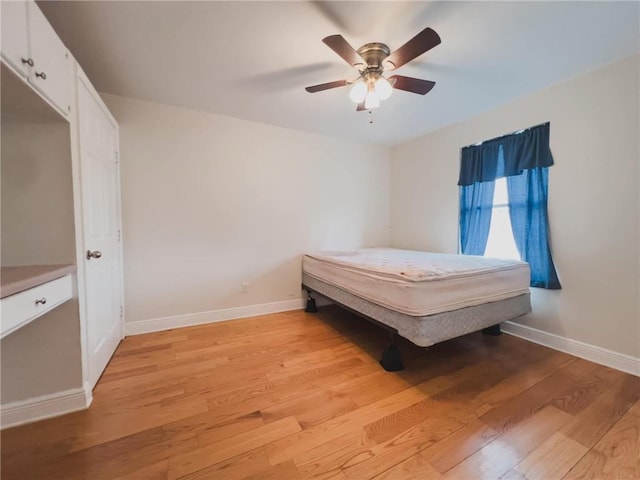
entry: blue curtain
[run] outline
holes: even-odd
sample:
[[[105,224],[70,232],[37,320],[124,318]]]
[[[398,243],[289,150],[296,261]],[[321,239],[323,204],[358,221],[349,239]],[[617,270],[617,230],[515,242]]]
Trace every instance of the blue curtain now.
[[[547,203],[548,181],[548,167],[537,168],[524,170],[521,174],[507,177],[507,183],[509,202],[509,213],[515,242],[523,261],[529,263],[531,271],[531,286],[552,289],[561,289],[560,285],[551,255],[548,238],[548,218]]]
[[[548,122],[520,132],[503,136],[482,142],[481,144],[464,147],[461,153],[461,164],[458,185],[463,186],[470,185],[474,183],[492,181],[503,176],[518,175],[528,169],[552,166],[554,162],[549,146],[549,139],[550,123]],[[502,151],[504,154],[504,165],[501,172],[499,164]]]
[[[507,177],[510,216],[515,242],[523,261],[529,262],[531,270],[531,286],[552,289],[561,289],[549,247],[549,230],[547,206],[548,176],[548,167],[554,163],[549,144],[550,123],[545,123],[517,133],[507,135],[463,148],[461,152],[461,166],[458,184],[460,188],[460,245],[462,254],[483,255],[486,247],[491,221],[494,186],[496,178]]]
[[[488,181],[460,187],[460,231],[461,253],[471,255],[483,255],[486,247],[491,221],[491,217],[493,206],[494,187],[495,181]]]

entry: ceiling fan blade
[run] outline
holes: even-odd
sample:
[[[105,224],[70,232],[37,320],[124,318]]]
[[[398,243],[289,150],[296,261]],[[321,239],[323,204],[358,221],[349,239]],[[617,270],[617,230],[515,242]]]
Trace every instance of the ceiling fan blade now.
[[[430,91],[435,86],[435,82],[416,78],[397,75],[393,75],[387,79],[392,83],[393,88],[413,93],[424,95]]]
[[[357,106],[356,111],[366,111],[365,105],[364,102],[360,102],[362,103],[358,103]]]
[[[353,47],[340,35],[336,34],[327,37],[322,40],[326,45],[352,66],[356,68],[365,68],[366,63]]]
[[[384,62],[385,70],[392,70],[400,67],[441,43],[439,35],[431,28],[427,27],[387,57]]]
[[[338,80],[340,81],[335,81],[306,87],[305,90],[310,93],[313,93],[330,89],[340,87],[346,86],[348,84],[347,80]]]

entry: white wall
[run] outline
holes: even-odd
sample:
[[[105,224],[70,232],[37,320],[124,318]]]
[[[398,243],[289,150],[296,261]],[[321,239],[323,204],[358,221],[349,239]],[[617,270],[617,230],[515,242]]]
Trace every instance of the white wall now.
[[[389,244],[390,218],[390,151],[386,149],[232,118],[104,94],[103,98],[120,125],[125,300],[126,322],[290,300],[300,298],[301,254],[316,249],[341,249]],[[241,293],[241,282],[248,282],[248,293]]]
[[[65,121],[45,123],[38,123],[28,120],[19,121],[5,115],[2,122],[1,135],[1,189],[2,193],[1,264],[5,266],[48,264],[75,264],[74,216],[69,124]]]
[[[455,253],[457,249],[458,195],[457,182],[461,147],[547,121],[551,122],[551,147],[556,164],[550,169],[549,204],[552,251],[563,289],[559,291],[532,290],[533,313],[519,322],[550,333],[640,358],[640,299],[639,176],[640,151],[639,146],[640,65],[638,55],[532,95],[483,115],[429,134],[392,150],[392,242],[394,246]]]

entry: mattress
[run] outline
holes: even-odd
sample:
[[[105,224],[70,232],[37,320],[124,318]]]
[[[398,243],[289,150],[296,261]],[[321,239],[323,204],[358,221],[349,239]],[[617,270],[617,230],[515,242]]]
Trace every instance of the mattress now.
[[[444,254],[385,248],[371,248],[345,252],[326,251],[308,254],[303,257],[303,273],[389,309],[411,316],[426,316],[515,297],[529,292],[530,274],[528,263],[518,261],[477,256]]]

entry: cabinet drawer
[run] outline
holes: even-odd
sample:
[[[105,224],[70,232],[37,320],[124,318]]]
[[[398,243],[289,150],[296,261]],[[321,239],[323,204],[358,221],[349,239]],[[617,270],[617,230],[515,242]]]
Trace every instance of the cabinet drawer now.
[[[1,299],[1,333],[0,338],[5,336],[51,310],[66,301],[72,298],[72,286],[71,275],[65,276],[19,293]]]

